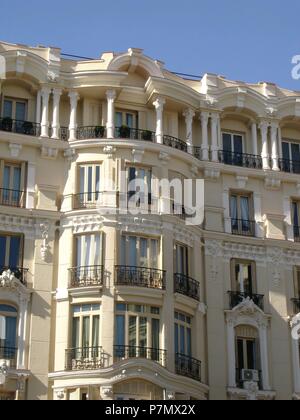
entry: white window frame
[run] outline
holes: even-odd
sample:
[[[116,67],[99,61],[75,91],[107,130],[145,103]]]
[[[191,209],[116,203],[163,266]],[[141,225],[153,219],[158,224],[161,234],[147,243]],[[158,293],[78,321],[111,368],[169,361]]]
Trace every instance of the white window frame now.
[[[9,97],[10,96],[5,96],[3,97],[2,106],[2,119],[4,115],[4,105],[5,101],[9,101],[12,102],[12,114],[11,118],[14,120],[16,120],[16,104],[19,103],[23,103],[25,106],[25,112],[24,121],[27,121],[28,113],[28,102],[26,99]]]
[[[238,133],[227,131],[222,131],[222,150],[224,150],[223,134],[232,136],[231,137],[231,151],[232,153],[236,153],[234,149],[234,136],[238,136],[242,138],[242,154],[245,154],[245,134],[243,133]]]
[[[84,348],[83,341],[84,337],[83,336],[83,321],[85,317],[89,317],[89,348],[94,347],[92,343],[93,343],[93,325],[94,317],[99,317],[99,325],[98,338],[98,342],[96,347],[100,347],[101,335],[101,305],[98,303],[72,305],[71,310],[72,308],[72,346],[73,346],[75,338],[73,335],[74,331],[74,320],[79,318],[79,345],[74,348]],[[88,311],[83,311],[83,307],[88,306],[90,305],[91,309]],[[80,312],[74,312],[74,307],[79,307],[81,308]],[[93,306],[97,306],[96,305],[100,307],[100,309],[93,310]]]
[[[131,266],[130,261],[130,245],[129,247],[130,238],[136,238],[136,263],[135,267],[150,268],[159,270],[161,266],[161,244],[160,238],[154,237],[148,237],[126,234],[121,235],[120,260],[120,265]],[[147,241],[147,256],[143,264],[141,253],[141,241]],[[151,255],[153,254],[152,241],[156,241],[157,256]]]

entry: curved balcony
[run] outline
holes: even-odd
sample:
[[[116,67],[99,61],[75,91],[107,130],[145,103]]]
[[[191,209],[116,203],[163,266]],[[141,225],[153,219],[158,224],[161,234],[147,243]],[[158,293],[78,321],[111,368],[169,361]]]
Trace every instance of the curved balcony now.
[[[65,198],[72,197],[72,208],[73,210],[92,209],[96,209],[99,201],[100,196],[101,192],[89,192],[85,193],[82,193],[74,194],[70,196],[66,196]]]
[[[7,367],[12,368],[16,368],[17,353],[17,349],[12,347],[2,346],[0,346],[0,365],[1,367],[4,363]]]
[[[198,360],[189,356],[183,354],[177,353],[175,356],[175,362],[176,374],[178,375],[187,377],[195,380],[201,382],[201,361]]]
[[[40,124],[28,121],[16,120],[9,118],[0,118],[0,131],[10,132],[18,134],[33,136],[40,136],[41,131],[41,127]]]
[[[102,265],[98,266],[86,266],[74,267],[69,269],[70,275],[70,281],[69,288],[77,288],[97,286],[103,286],[104,280],[104,269]]]
[[[4,188],[0,188],[0,205],[5,206],[19,208],[25,208],[26,204],[26,195],[25,191],[17,190],[13,190]]]
[[[282,172],[285,172],[295,174],[300,174],[300,161],[291,160],[287,159],[279,159],[279,167]]]
[[[250,154],[240,153],[236,153],[223,150],[219,152],[219,162],[224,164],[243,167],[245,168],[258,169],[262,169],[263,167],[262,158],[259,156]]]
[[[156,289],[165,290],[166,286],[166,272],[162,270],[155,269],[142,267],[126,266],[119,265],[115,267],[116,273],[115,281],[115,285],[120,286],[141,287],[151,289]]]
[[[231,219],[231,223],[232,233],[233,235],[242,236],[255,237],[255,229],[256,223],[257,222],[248,220],[240,219]]]
[[[10,270],[11,273],[13,273],[14,277],[20,281],[26,288],[27,286],[27,281],[26,277],[29,270],[24,268],[18,267],[12,267],[5,266],[0,267],[0,275],[4,274],[2,273]]]
[[[155,142],[156,140],[156,136],[155,132],[148,130],[144,130],[132,128],[125,126],[121,126],[123,127],[117,127],[115,130],[115,138],[120,139],[140,140],[141,141]]]
[[[250,298],[263,312],[264,310],[264,295],[262,295],[251,293],[246,293],[230,291],[227,293],[229,294],[230,302],[230,309],[234,308],[244,301],[245,299]]]
[[[295,315],[299,313],[300,313],[300,298],[293,298],[292,301],[294,308],[294,313]]]
[[[82,348],[73,348],[65,350],[65,370],[68,371],[93,370],[103,369],[104,365],[104,355],[102,347],[86,347]]]
[[[182,151],[187,153],[188,151],[188,147],[186,143],[186,142],[172,136],[164,135],[163,138],[163,144],[166,146]]]
[[[199,282],[185,275],[179,273],[175,273],[174,276],[174,293],[178,293],[199,301],[200,301],[200,286]]]
[[[163,366],[166,366],[167,355],[167,351],[159,349],[146,347],[132,346],[118,345],[114,345],[114,360],[116,363],[122,361],[132,359],[136,359],[140,358],[156,362]]]

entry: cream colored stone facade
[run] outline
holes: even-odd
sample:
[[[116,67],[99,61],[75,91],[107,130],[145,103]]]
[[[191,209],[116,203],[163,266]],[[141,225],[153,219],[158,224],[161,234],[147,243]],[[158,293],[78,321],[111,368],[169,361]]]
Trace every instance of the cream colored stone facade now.
[[[269,83],[247,84],[208,74],[197,80],[186,80],[166,70],[163,63],[146,57],[140,49],[131,49],[122,54],[105,53],[97,60],[67,60],[58,48],[32,47],[0,43],[0,55],[5,58],[6,70],[1,81],[0,158],[0,399],[52,399],[56,400],[101,399],[300,399],[299,343],[292,334],[300,319],[300,283],[297,269],[300,265],[300,233],[297,222],[300,191],[300,93],[285,90]],[[168,214],[164,209],[165,198],[156,190],[143,204],[155,205],[155,212],[147,215],[114,213],[120,202],[121,171],[159,179],[205,179],[205,220],[201,226],[188,226],[185,215]]]

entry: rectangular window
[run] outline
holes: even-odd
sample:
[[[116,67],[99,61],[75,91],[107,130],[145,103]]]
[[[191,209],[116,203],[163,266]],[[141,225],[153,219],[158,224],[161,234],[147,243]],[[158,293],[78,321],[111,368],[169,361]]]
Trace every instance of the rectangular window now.
[[[0,359],[2,355],[4,359],[10,359],[15,357],[15,352],[17,336],[17,310],[13,307],[8,305],[0,304]]]
[[[22,259],[23,241],[23,237],[19,235],[12,235],[0,234],[0,268],[10,268],[12,271],[18,268],[22,268]]]
[[[160,247],[160,241],[157,239],[123,235],[121,238],[121,248],[120,253],[121,265],[125,266],[149,268],[158,269],[159,265]]]
[[[175,353],[179,353],[187,356],[192,357],[192,340],[191,321],[190,317],[182,313],[175,312]]]
[[[135,167],[128,167],[128,206],[133,207],[146,208],[152,204],[152,170],[150,169]]]
[[[175,244],[175,262],[176,272],[177,274],[181,274],[187,276],[189,275],[189,260],[188,247],[184,245],[179,244]]]
[[[9,118],[22,122],[26,121],[27,113],[27,101],[20,99],[18,99],[4,98],[3,107],[3,112],[2,114],[3,118]]]
[[[232,288],[233,291],[239,292],[248,296],[251,296],[256,293],[256,276],[255,263],[250,261],[238,260],[233,259],[232,262],[232,269],[234,273]]]
[[[136,112],[120,111],[116,111],[115,116],[115,124],[116,128],[119,128],[123,126],[126,126],[133,129],[137,129],[138,127],[138,115]]]
[[[290,141],[283,141],[282,144],[282,155],[283,157],[282,168],[285,172],[300,173],[300,144],[298,143],[294,143]]]
[[[96,205],[99,198],[100,191],[100,187],[101,165],[99,164],[86,164],[79,166],[79,183],[78,181],[79,189],[78,201],[77,205],[83,208]]]
[[[295,267],[294,274],[294,295],[296,299],[300,299],[300,267]]]
[[[19,164],[2,161],[0,161],[0,205],[4,205],[16,207],[23,207],[25,204],[25,173],[26,167],[25,163]]]
[[[252,198],[250,195],[242,194],[238,194],[232,193],[230,196],[230,212],[232,224],[232,233],[237,234],[249,236],[253,236],[255,233],[255,226],[253,220],[253,207]]]
[[[252,370],[256,370],[258,369],[257,358],[257,343],[256,339],[244,338],[239,338],[238,336],[237,341],[237,361],[238,369],[240,370],[247,369]]]
[[[87,305],[73,306],[72,342],[72,346],[77,349],[84,348],[88,349],[94,347],[99,347],[100,327],[100,305],[96,304],[95,305],[89,304]],[[87,354],[91,354],[90,353],[87,349]]]
[[[244,152],[243,140],[243,136],[241,135],[229,133],[224,133],[222,134],[223,142],[224,163],[233,165],[242,166],[243,164],[243,156],[242,156]]]
[[[76,252],[76,267],[87,267],[98,266],[102,265],[102,233],[94,233],[96,234],[79,235],[75,237]]]

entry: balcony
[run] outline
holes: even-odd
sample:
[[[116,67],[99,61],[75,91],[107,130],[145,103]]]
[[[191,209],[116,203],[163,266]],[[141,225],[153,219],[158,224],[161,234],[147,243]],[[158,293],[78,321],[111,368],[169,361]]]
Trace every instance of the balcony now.
[[[94,370],[102,369],[104,366],[104,355],[102,347],[85,347],[83,348],[75,348],[67,349],[65,353],[66,358],[65,365],[65,370],[68,371]]]
[[[86,192],[88,193],[84,193],[74,194],[72,196],[72,206],[73,210],[90,209],[96,209],[99,201],[100,196],[100,192]]]
[[[222,150],[224,151],[219,151],[219,162],[224,164],[243,167],[245,168],[258,169],[262,169],[263,167],[262,158],[259,156],[253,155],[251,154],[237,153],[226,151]]]
[[[14,190],[2,188],[0,188],[0,205],[5,206],[19,208],[25,208],[26,204],[26,196],[25,191]]]
[[[243,389],[244,389],[244,383],[242,375],[242,373],[244,369],[237,368],[236,371],[236,384],[238,388]],[[263,390],[262,373],[262,371],[258,371],[259,380],[257,384],[258,384],[258,386],[259,390]]]
[[[4,363],[7,367],[12,368],[16,368],[17,350],[16,348],[8,347],[3,346],[5,347],[0,346],[0,365],[1,367]]]
[[[150,289],[154,289],[165,290],[166,284],[166,272],[162,270],[155,269],[142,267],[126,266],[116,266],[115,268],[116,272],[115,285],[120,286],[141,287]]]
[[[254,221],[238,219],[231,219],[231,223],[232,233],[234,235],[242,236],[255,237],[255,230],[256,222]]]
[[[174,293],[178,293],[199,301],[200,301],[200,286],[199,282],[187,276],[182,274],[178,273],[174,274]]]
[[[256,305],[263,311],[264,311],[264,295],[260,295],[258,294],[237,292],[229,291],[228,294],[229,294],[230,302],[230,309],[234,308],[244,301],[245,299],[250,298],[254,303]]]
[[[0,267],[0,275],[4,274],[2,273],[9,270],[13,273],[14,277],[20,281],[26,288],[27,286],[27,281],[26,277],[29,270],[24,268],[16,267]]]
[[[84,287],[103,286],[104,280],[104,271],[103,266],[82,266],[80,267],[76,267],[69,269],[70,275],[70,288],[80,288]]]
[[[177,353],[175,357],[175,362],[176,374],[182,376],[190,378],[195,380],[201,382],[201,361],[200,361],[189,356]]]
[[[41,132],[41,125],[33,122],[17,120],[14,120],[10,118],[0,118],[0,131],[10,132],[25,135],[34,136],[39,137]]]
[[[143,130],[132,128],[125,126],[122,127],[119,127],[115,129],[115,137],[118,139],[126,139],[144,141],[151,142],[155,142],[156,140],[156,133],[149,130]]]
[[[59,130],[58,136],[60,140],[64,141],[68,141],[69,139],[69,128],[67,127],[60,127]],[[49,127],[49,137],[51,137],[53,133],[53,131],[52,127]]]
[[[279,167],[282,172],[285,172],[295,174],[300,174],[300,161],[294,161],[286,159],[279,159]]]
[[[170,136],[164,135],[163,138],[163,144],[166,146],[182,151],[187,153],[188,152],[188,148],[187,143],[177,138]]]
[[[163,366],[166,366],[167,355],[167,351],[159,349],[153,348],[133,346],[115,345],[114,348],[114,360],[116,363],[122,361],[132,359],[136,359],[140,358],[156,362]]]
[[[294,314],[296,314],[300,313],[300,298],[293,298],[292,301],[294,309]]]
[[[294,235],[294,241],[296,242],[300,242],[300,226],[296,225],[293,227]]]

